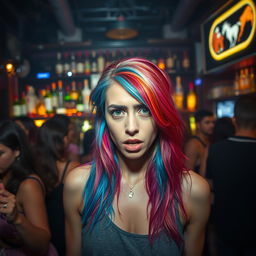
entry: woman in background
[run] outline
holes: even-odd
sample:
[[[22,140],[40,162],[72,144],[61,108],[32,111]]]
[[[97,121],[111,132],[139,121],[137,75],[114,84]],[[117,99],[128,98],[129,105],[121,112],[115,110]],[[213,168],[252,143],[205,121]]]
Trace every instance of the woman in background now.
[[[66,176],[73,168],[78,166],[80,163],[68,160],[67,151],[71,135],[70,132],[72,128],[70,125],[70,118],[63,115],[56,115],[53,117],[46,121],[39,129],[37,147],[37,169],[44,174],[43,179],[47,189],[47,194],[46,201],[49,223],[52,236],[52,242],[60,255],[65,255],[65,239],[63,199],[63,182]]]
[[[93,163],[77,168],[69,174],[65,182],[64,201],[66,224],[67,256],[90,255],[121,256],[140,255],[187,255],[200,256],[203,249],[205,225],[207,221],[210,208],[210,193],[208,184],[202,177],[191,171],[186,170],[184,166],[184,156],[181,149],[183,136],[183,124],[173,103],[171,96],[172,89],[170,80],[166,73],[148,60],[139,58],[133,58],[111,64],[103,73],[96,87],[91,94],[91,100],[96,110],[95,129],[95,149]]]
[[[35,124],[33,119],[29,117],[25,116],[20,116],[22,117],[17,117],[13,119],[24,131],[25,133],[28,137],[29,142],[33,145],[36,143],[37,132],[38,130],[37,126]]]
[[[0,249],[4,255],[57,255],[54,248],[49,249],[50,233],[47,220],[47,215],[45,205],[45,188],[38,174],[34,168],[34,163],[25,134],[21,128],[14,121],[3,121],[0,125],[0,177],[1,181],[0,186]]]

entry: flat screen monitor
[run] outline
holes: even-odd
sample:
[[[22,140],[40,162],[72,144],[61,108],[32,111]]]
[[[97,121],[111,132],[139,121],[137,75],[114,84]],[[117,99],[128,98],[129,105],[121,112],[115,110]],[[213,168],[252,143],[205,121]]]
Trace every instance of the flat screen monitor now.
[[[218,118],[227,117],[233,117],[234,115],[234,104],[235,104],[234,100],[225,100],[223,101],[218,101],[216,104],[216,113]]]

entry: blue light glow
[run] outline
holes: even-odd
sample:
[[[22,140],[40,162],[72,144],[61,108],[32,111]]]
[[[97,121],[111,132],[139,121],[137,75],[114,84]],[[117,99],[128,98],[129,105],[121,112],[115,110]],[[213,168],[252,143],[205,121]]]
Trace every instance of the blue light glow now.
[[[46,79],[50,78],[50,73],[49,72],[46,72],[42,73],[37,73],[36,76],[37,79]]]
[[[194,82],[196,86],[198,86],[202,85],[202,79],[200,78],[196,78]]]

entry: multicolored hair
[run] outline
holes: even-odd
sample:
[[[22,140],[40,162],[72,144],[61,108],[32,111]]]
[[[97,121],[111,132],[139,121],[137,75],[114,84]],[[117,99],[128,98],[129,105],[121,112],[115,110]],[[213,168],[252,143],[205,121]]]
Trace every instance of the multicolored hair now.
[[[155,143],[156,148],[147,168],[145,179],[146,189],[149,196],[148,208],[149,214],[149,237],[151,241],[162,231],[166,232],[178,245],[181,245],[183,240],[178,229],[177,222],[177,206],[180,206],[184,217],[186,215],[182,199],[182,177],[185,170],[184,165],[184,157],[181,147],[183,139],[183,123],[174,105],[171,95],[172,91],[171,82],[167,74],[150,61],[140,58],[132,58],[116,62],[105,69],[97,85],[91,94],[91,101],[96,111],[95,124],[96,140],[94,152],[95,157],[92,166],[90,175],[84,190],[83,225],[89,225],[91,229],[95,224],[104,214],[113,215],[113,209],[112,204],[116,193],[119,197],[120,187],[121,173],[117,156],[115,150],[115,146],[111,140],[105,118],[105,110],[106,90],[113,82],[117,82],[129,93],[142,104],[146,105],[151,112],[152,116],[156,123],[159,133]]]

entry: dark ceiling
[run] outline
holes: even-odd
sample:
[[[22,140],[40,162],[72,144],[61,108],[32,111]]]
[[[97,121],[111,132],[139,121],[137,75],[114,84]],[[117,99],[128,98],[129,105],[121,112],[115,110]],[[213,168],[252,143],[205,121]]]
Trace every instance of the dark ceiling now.
[[[82,0],[28,0],[24,1],[16,0],[0,0],[0,22],[3,26],[3,36],[0,40],[3,47],[9,34],[15,35],[20,44],[32,45],[33,44],[45,44],[59,42],[58,30],[63,35],[68,37],[72,35],[77,28],[81,31],[80,40],[84,41],[89,40],[107,40],[105,33],[109,30],[111,26],[115,26],[120,21],[124,21],[131,26],[138,30],[138,36],[132,40],[149,39],[157,39],[164,37],[162,32],[164,24],[169,24],[176,32],[186,28],[189,34],[197,40],[200,35],[200,23],[208,14],[226,1],[222,0],[217,1],[213,0],[111,0],[94,0],[90,1]]]

